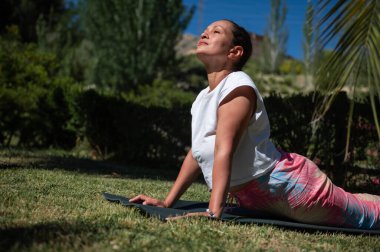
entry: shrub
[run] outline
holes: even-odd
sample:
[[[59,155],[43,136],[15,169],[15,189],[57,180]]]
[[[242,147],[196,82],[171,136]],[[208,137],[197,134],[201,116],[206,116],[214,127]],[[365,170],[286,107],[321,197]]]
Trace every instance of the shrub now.
[[[77,115],[80,119],[80,125],[84,125],[84,135],[88,140],[90,144],[98,153],[103,158],[113,158],[124,161],[158,167],[166,166],[173,166],[177,167],[185,153],[186,147],[190,145],[190,127],[189,104],[174,104],[169,108],[154,106],[147,107],[126,100],[120,97],[99,93],[94,90],[89,90],[82,93],[78,96],[76,105]]]
[[[56,75],[59,65],[54,54],[39,52],[34,44],[24,44],[20,42],[16,27],[12,27],[7,35],[0,38],[0,115],[1,119],[0,128],[0,145],[8,147],[14,145],[25,147],[48,147],[53,146],[57,147],[70,148],[74,146],[75,142],[75,132],[70,130],[66,127],[71,115],[69,109],[68,94],[73,83],[70,78]]]

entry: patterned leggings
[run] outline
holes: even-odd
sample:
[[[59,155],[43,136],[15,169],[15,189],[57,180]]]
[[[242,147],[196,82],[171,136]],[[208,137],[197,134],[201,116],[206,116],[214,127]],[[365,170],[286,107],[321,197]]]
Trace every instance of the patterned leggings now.
[[[271,172],[256,179],[251,182],[245,187],[231,195],[236,198],[240,206],[244,208],[268,212],[272,214],[289,218],[304,223],[367,229],[380,229],[380,196],[365,194],[353,194],[346,192],[341,188],[334,185],[328,177],[310,160],[300,155],[293,153],[283,153],[281,160]]]

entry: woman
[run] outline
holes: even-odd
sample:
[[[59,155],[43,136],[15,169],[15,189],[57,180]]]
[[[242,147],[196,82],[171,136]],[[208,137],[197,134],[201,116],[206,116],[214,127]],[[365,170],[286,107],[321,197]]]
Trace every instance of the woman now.
[[[270,131],[269,122],[262,97],[250,77],[240,70],[251,56],[252,47],[250,37],[246,30],[230,20],[223,20],[212,23],[202,34],[196,52],[198,57],[203,63],[207,71],[209,86],[200,92],[192,106],[192,147],[185,159],[178,176],[168,195],[163,201],[143,195],[135,196],[129,201],[169,208],[186,190],[202,171],[211,193],[209,208],[206,212],[188,214],[188,216],[207,216],[220,219],[228,195],[235,198],[242,208],[265,211],[306,223],[373,229],[380,229],[380,197],[366,194],[350,194],[335,186],[315,164],[306,158],[297,154],[281,152],[269,141]]]

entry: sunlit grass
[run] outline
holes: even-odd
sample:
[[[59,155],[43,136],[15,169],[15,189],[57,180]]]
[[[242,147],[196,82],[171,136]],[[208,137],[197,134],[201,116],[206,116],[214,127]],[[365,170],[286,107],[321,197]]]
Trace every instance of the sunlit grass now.
[[[24,153],[16,157],[1,154],[0,185],[0,251],[18,251],[22,250],[35,251],[112,251],[116,250],[125,251],[258,251],[262,250],[283,251],[321,250],[326,251],[378,251],[380,247],[380,239],[375,236],[357,236],[329,233],[308,233],[270,226],[242,225],[209,220],[200,218],[186,219],[173,222],[162,222],[157,219],[144,217],[137,210],[110,203],[103,199],[102,192],[106,191],[111,193],[130,196],[143,192],[152,196],[161,198],[165,196],[172,182],[161,175],[165,172],[126,166],[110,169],[112,165],[88,160],[84,161],[61,157],[61,163],[42,166],[42,161],[30,163],[30,158],[23,158]],[[182,198],[192,200],[207,201],[209,196],[205,185],[196,182]],[[90,173],[85,170],[69,169],[63,164],[65,160],[76,167],[80,164],[92,169]],[[4,166],[6,160],[14,163],[11,167]],[[33,160],[38,159],[37,154]]]

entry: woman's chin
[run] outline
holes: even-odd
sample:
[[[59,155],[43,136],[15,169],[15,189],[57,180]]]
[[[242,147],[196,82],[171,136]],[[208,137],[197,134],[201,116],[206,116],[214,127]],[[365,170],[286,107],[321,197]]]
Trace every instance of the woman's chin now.
[[[207,49],[201,46],[200,46],[196,48],[196,52],[195,50],[197,56],[199,57],[203,55],[204,55],[204,56],[209,54],[208,50],[205,50]]]
[[[197,49],[196,51],[196,55],[199,60],[203,62],[203,61],[206,57],[206,54],[200,50]]]
[[[196,51],[195,51],[197,55],[200,54],[204,51],[203,48],[202,48],[198,46],[196,49]]]

